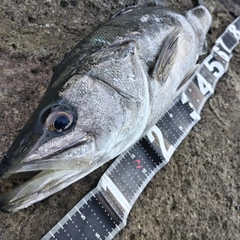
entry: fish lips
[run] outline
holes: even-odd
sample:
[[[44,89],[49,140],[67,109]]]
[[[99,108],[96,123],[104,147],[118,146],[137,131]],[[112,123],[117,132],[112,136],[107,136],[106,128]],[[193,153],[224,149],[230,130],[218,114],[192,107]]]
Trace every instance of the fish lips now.
[[[0,197],[0,210],[7,213],[14,212],[25,208],[48,197],[49,196],[59,191],[80,179],[89,173],[87,170],[84,174],[78,170],[60,170],[58,171],[42,171],[32,178],[9,192]]]
[[[87,134],[79,138],[79,140],[69,145],[62,149],[63,153],[73,148],[80,148],[83,146],[85,153],[81,157],[86,159],[86,163],[84,160],[79,161],[82,162],[76,168],[76,159],[68,160],[68,164],[66,166],[66,159],[61,157],[61,153],[58,152],[56,157],[52,155],[47,156],[42,159],[35,159],[31,161],[25,161],[26,159],[21,154],[13,155],[5,154],[1,162],[1,178],[31,178],[11,191],[6,193],[0,197],[0,210],[4,212],[14,212],[27,207],[59,191],[85,176],[93,170],[90,165],[95,153],[95,145],[94,138],[90,135]],[[31,152],[23,155],[27,157]],[[25,144],[32,142],[30,141],[25,141]]]
[[[76,141],[66,146],[59,151],[48,155],[42,158],[28,161],[28,157],[31,157],[31,151],[25,158],[19,157],[12,157],[10,160],[10,156],[6,153],[2,160],[0,167],[1,168],[0,177],[5,178],[30,178],[36,175],[41,171],[56,170],[54,171],[61,170],[68,170],[81,168],[83,165],[87,166],[91,163],[95,153],[95,143],[94,139],[91,135],[87,134],[81,137]],[[80,149],[83,148],[82,153],[79,157],[75,157],[67,159],[63,156],[62,155],[70,150],[74,150],[74,148]],[[68,161],[66,165],[66,160]]]

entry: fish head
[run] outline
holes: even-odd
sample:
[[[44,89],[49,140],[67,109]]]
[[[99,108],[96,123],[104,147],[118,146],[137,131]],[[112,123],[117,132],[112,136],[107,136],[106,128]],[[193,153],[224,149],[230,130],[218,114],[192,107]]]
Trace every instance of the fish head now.
[[[121,100],[115,93],[113,89],[88,75],[74,75],[64,85],[57,94],[53,97],[54,89],[48,89],[39,106],[3,158],[0,171],[1,177],[6,178],[19,176],[24,177],[43,170],[80,170],[85,171],[95,165],[110,152],[111,148],[114,144],[111,139],[116,138],[124,123],[124,111],[119,104]],[[69,82],[73,83],[69,88]]]
[[[0,172],[2,178],[30,178],[28,181],[3,196],[0,200],[0,207],[4,211],[17,211],[43,199],[62,189],[91,172],[108,160],[112,158],[111,151],[117,143],[112,140],[116,139],[124,123],[124,112],[120,105],[116,104],[116,101],[121,101],[112,88],[87,75],[74,75],[68,80],[73,82],[70,87],[66,82],[58,92],[52,87],[48,89],[39,106],[34,113],[1,161]]]

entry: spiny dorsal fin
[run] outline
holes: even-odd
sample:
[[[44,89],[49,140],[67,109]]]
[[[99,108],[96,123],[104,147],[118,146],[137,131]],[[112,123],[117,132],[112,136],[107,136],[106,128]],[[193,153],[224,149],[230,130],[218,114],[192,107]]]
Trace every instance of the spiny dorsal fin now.
[[[179,30],[175,30],[166,37],[162,45],[162,49],[161,50],[157,61],[154,67],[152,75],[154,79],[158,80],[162,84],[164,84],[168,78],[170,72],[173,64],[174,62],[175,56],[177,52],[178,38]]]
[[[138,6],[129,6],[131,7],[127,7],[118,11],[112,16],[109,18],[112,19],[119,16],[123,15],[136,9],[140,7]]]

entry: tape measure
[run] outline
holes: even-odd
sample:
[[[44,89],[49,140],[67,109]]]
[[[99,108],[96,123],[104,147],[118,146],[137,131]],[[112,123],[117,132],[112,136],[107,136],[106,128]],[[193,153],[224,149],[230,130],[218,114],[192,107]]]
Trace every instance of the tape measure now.
[[[160,169],[167,164],[176,149],[192,128],[200,119],[200,113],[206,100],[213,94],[216,84],[222,75],[227,71],[232,54],[233,49],[237,46],[240,40],[240,16],[230,24],[222,35],[217,40],[209,56],[205,58],[192,77],[186,84],[184,89],[162,117],[146,136],[125,152],[118,157],[106,171],[101,178],[96,188],[91,191],[64,216],[41,240],[74,240],[78,239],[89,240],[101,240],[105,239],[110,240],[126,225],[128,215],[133,205],[146,186]]]

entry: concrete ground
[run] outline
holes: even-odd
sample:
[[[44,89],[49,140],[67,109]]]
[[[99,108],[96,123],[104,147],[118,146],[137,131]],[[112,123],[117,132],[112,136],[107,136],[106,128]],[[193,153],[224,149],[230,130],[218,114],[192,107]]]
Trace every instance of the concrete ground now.
[[[153,179],[143,192],[134,206],[128,218],[128,225],[114,238],[118,240],[124,240],[197,239],[240,239],[240,187],[239,183],[240,167],[240,130],[239,126],[240,114],[240,45],[234,51],[228,71],[222,78],[218,84],[214,95],[206,104],[202,112],[202,119],[194,128],[178,149],[167,166],[162,169]],[[8,148],[38,104],[50,80],[52,74],[57,64],[72,47],[92,30],[116,11],[129,5],[137,4],[138,1],[110,1],[90,0],[86,1],[66,0],[45,0],[41,1],[3,0],[0,4],[0,159]],[[96,186],[97,182],[107,166],[103,167],[64,190],[24,210],[11,214],[0,213],[0,240],[32,240],[39,239],[67,213],[86,193]],[[213,17],[212,32],[207,37],[210,48],[216,39],[240,12],[240,4],[238,0],[212,0],[206,4]],[[23,180],[0,180],[0,195],[20,184]],[[178,8],[191,8],[194,1],[186,0],[161,1]]]

